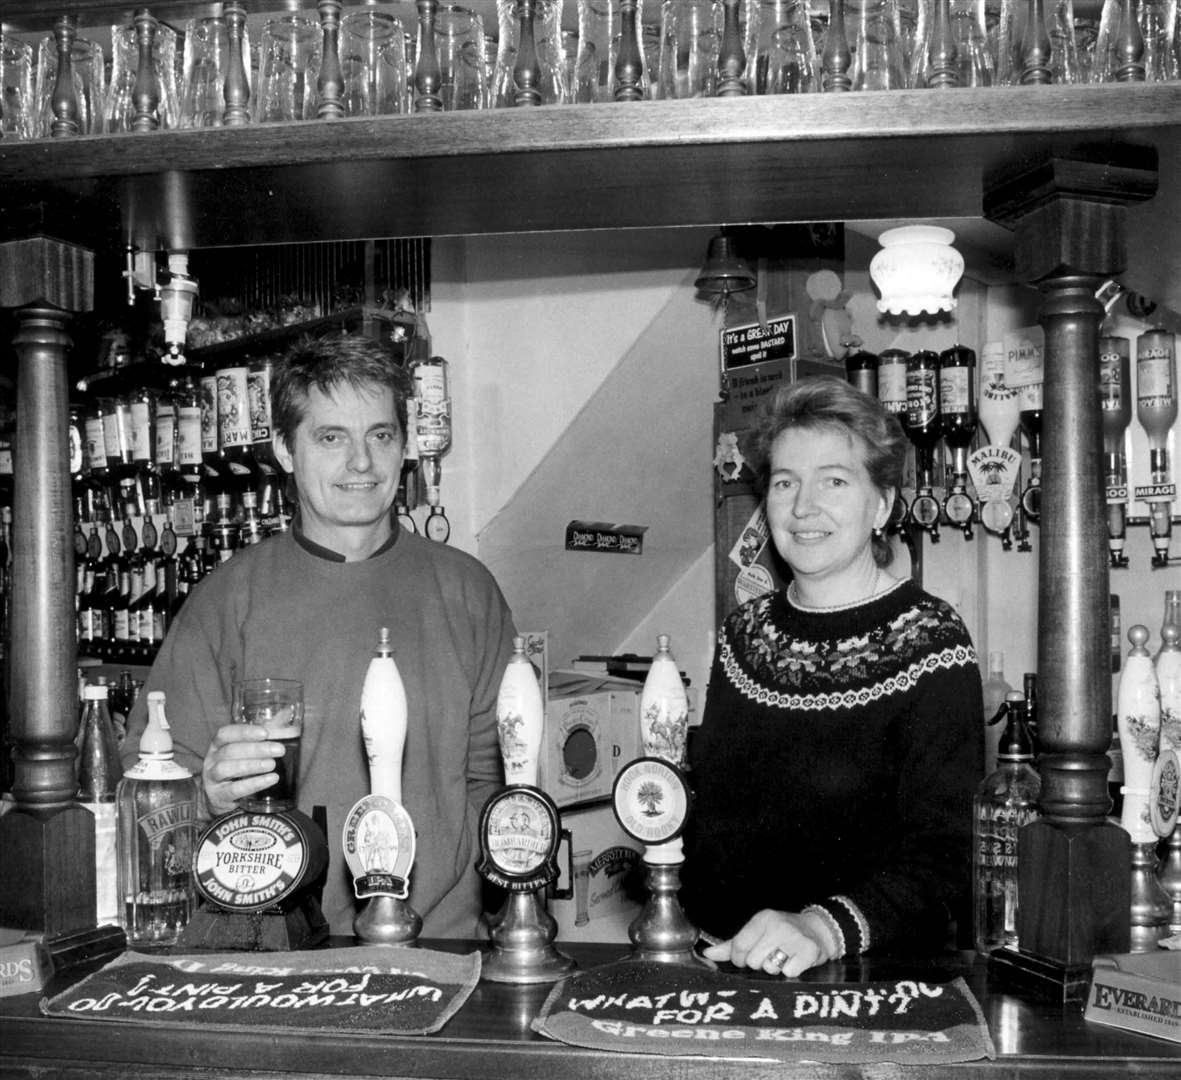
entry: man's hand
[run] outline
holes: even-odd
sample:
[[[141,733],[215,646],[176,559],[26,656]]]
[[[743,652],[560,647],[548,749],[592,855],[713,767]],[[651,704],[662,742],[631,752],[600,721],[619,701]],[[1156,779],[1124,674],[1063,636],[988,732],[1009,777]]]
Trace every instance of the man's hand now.
[[[838,945],[831,932],[820,917],[812,913],[802,914],[765,909],[755,914],[733,938],[704,949],[703,956],[716,961],[727,961],[736,966],[766,971],[771,974],[781,973],[786,977],[797,977],[804,971],[824,963],[837,955]]]
[[[282,744],[268,740],[266,730],[260,726],[244,724],[228,724],[218,729],[204,759],[202,771],[202,781],[208,807],[215,816],[233,810],[238,800],[264,790],[279,781],[273,762],[284,754]]]

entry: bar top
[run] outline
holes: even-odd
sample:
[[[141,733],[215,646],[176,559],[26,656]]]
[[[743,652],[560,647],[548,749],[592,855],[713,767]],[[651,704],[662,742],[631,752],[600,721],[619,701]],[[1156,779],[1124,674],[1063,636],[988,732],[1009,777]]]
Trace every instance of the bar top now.
[[[883,1065],[772,1064],[758,1061],[678,1058],[587,1050],[554,1043],[530,1029],[552,985],[515,986],[481,981],[462,1008],[438,1033],[425,1036],[382,1036],[264,1031],[212,1031],[179,1024],[154,1023],[149,1027],[42,1016],[37,993],[0,1000],[0,1077],[63,1078],[102,1074],[121,1077],[193,1077],[195,1069],[211,1069],[218,1078],[380,1076],[505,1080],[645,1080],[670,1077],[746,1080],[754,1073],[782,1077],[881,1078]],[[829,983],[919,979],[943,982],[962,976],[980,1004],[998,1053],[997,1059],[938,1066],[897,1068],[908,1075],[970,1077],[1170,1077],[1181,1077],[1181,1044],[1085,1022],[1082,1004],[1064,1005],[1008,991],[993,979],[983,959],[965,951],[919,962],[884,957],[830,964],[807,973],[805,982]],[[624,957],[626,945],[558,943],[584,969]],[[55,976],[45,991],[54,995],[95,969],[93,964]],[[423,941],[424,946],[449,951],[471,951],[475,943]],[[354,945],[353,939],[337,938],[329,946]]]

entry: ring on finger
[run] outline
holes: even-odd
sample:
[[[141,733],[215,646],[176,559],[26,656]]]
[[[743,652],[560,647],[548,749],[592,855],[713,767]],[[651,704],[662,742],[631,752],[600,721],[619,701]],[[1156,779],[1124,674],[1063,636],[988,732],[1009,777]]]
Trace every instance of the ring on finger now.
[[[781,969],[788,959],[788,955],[782,948],[776,948],[767,958],[765,964],[775,970]]]

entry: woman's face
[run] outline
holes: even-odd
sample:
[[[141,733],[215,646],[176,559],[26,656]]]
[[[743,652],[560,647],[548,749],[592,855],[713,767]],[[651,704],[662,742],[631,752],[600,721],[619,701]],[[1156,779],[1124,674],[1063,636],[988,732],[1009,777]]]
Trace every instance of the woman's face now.
[[[885,526],[892,501],[875,487],[866,468],[863,441],[840,428],[821,427],[808,429],[790,428],[778,435],[771,447],[769,486],[766,503],[769,526],[776,548],[797,576],[814,583],[838,583],[846,574],[851,578],[876,570],[871,549],[872,530]]]

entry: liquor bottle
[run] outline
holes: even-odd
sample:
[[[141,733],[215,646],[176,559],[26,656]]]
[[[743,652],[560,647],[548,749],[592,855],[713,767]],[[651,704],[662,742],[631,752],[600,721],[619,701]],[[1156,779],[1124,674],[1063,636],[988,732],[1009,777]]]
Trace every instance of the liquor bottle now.
[[[157,643],[154,638],[156,623],[156,606],[158,590],[158,557],[153,553],[145,553],[142,557],[143,569],[140,595],[132,607],[137,658],[144,663],[150,663]]]
[[[166,391],[157,395],[155,405],[155,465],[160,477],[161,502],[169,504],[182,493],[183,488],[177,460],[178,422],[175,395],[179,386],[179,380],[172,379]]]
[[[976,391],[976,356],[973,349],[960,345],[943,351],[939,358],[939,406],[940,428],[945,443],[952,453],[950,490],[942,505],[946,517],[963,531],[966,540],[972,537],[972,521],[976,511],[975,503],[968,493],[968,450],[976,430],[978,418]]]
[[[986,954],[1002,947],[1017,949],[1018,875],[1018,835],[1021,827],[1039,817],[1040,778],[1033,766],[1032,744],[1024,720],[1024,700],[1020,692],[1010,692],[1007,700],[1008,710],[1004,732],[999,745],[997,768],[980,783],[973,801],[973,878],[974,942],[977,953]]]
[[[93,483],[100,487],[104,486],[109,479],[104,426],[103,401],[97,401],[85,412],[83,421],[84,455],[87,471]]]
[[[415,388],[416,436],[420,465],[426,487],[426,502],[432,507],[440,504],[440,458],[451,446],[451,401],[449,396],[447,360],[436,356],[413,363],[412,374]]]
[[[215,494],[223,485],[225,474],[219,448],[218,383],[216,374],[201,374],[199,381],[199,391],[201,434],[201,475],[208,492]]]
[[[269,357],[252,361],[248,371],[247,382],[253,460],[262,478],[282,473],[274,453],[273,438],[273,420],[270,389],[273,362]]]
[[[910,521],[928,532],[933,542],[938,542],[939,536],[938,526],[940,507],[934,493],[934,452],[941,436],[939,410],[940,392],[939,374],[940,360],[938,353],[928,350],[921,350],[911,355],[907,363],[906,381],[907,407],[905,418],[905,431],[915,448],[916,460],[916,494],[910,508]]]
[[[101,640],[102,632],[102,623],[96,590],[98,582],[96,561],[87,557],[79,561],[83,567],[83,585],[78,597],[79,652],[84,655],[93,655],[96,640]]]
[[[258,494],[254,488],[248,486],[242,490],[242,512],[239,527],[239,546],[247,546],[259,543],[265,536],[262,520],[258,508]]]
[[[1126,338],[1107,335],[1099,340],[1100,390],[1104,452],[1105,495],[1106,502],[1109,556],[1112,567],[1127,566],[1125,547],[1128,493],[1127,465],[1125,447],[1125,434],[1131,420],[1130,342]]]
[[[287,474],[280,471],[272,474],[264,474],[259,497],[259,514],[262,524],[264,536],[270,536],[289,530],[291,517],[291,510],[286,492],[288,480]]]
[[[114,686],[109,691],[108,704],[117,742],[121,745],[126,732],[126,723],[135,698],[134,683],[130,670],[122,669]]]
[[[181,535],[191,536],[200,533],[205,517],[206,490],[203,463],[203,448],[205,440],[204,422],[206,410],[202,406],[201,390],[191,377],[186,377],[176,390],[177,425],[176,464],[181,477],[183,494],[174,499],[173,525]]]
[[[991,651],[988,655],[988,676],[983,682],[984,717],[986,722],[985,733],[985,775],[991,773],[996,768],[998,748],[1006,727],[997,718],[1013,689],[1004,676],[1004,653],[1000,651]]]
[[[688,723],[688,699],[679,669],[670,649],[670,635],[660,633],[657,638],[657,651],[645,678],[640,697],[640,720],[644,751],[647,756],[662,758],[679,768],[684,762]]]
[[[95,855],[96,925],[119,924],[119,911],[116,850],[116,794],[120,776],[118,744],[108,705],[108,687],[104,685],[86,685],[83,691],[83,709],[80,726],[79,781],[77,799],[95,817]]]
[[[863,350],[859,350],[846,355],[845,362],[847,380],[858,389],[872,397],[878,398],[878,371],[879,359],[876,354]]]
[[[1171,518],[1175,487],[1172,478],[1167,441],[1178,414],[1177,378],[1174,334],[1159,330],[1148,330],[1137,337],[1137,419],[1148,437],[1149,445],[1151,487],[1160,489],[1160,493],[1147,499],[1150,529],[1154,548],[1153,565],[1167,566],[1171,534]]]
[[[227,561],[240,546],[240,525],[234,514],[232,493],[227,488],[216,492],[214,514],[206,523],[211,549],[217,553],[218,562]]]
[[[369,663],[362,688],[360,714],[363,740],[369,765],[371,794],[385,796],[397,804],[402,804],[402,767],[408,720],[408,709],[404,685],[394,659],[389,628],[381,627],[376,651]]]
[[[172,740],[165,713],[165,695],[157,690],[148,694],[148,722],[140,742],[139,761],[126,771],[117,791],[119,893],[122,901],[121,921],[130,949],[173,946],[190,918],[195,896],[192,862],[196,839],[197,784],[191,771],[175,761]]]
[[[1040,714],[1038,698],[1038,680],[1035,672],[1026,672],[1023,676],[1023,690],[1025,701],[1025,722],[1029,732],[1035,760],[1040,752],[1040,743],[1039,732]]]
[[[156,393],[144,386],[128,396],[128,406],[130,419],[132,460],[136,470],[137,499],[141,512],[147,500],[159,500],[159,482],[156,459]]]
[[[1161,719],[1160,693],[1153,661],[1146,647],[1149,636],[1147,628],[1138,623],[1129,629],[1127,637],[1132,646],[1125,659],[1117,693],[1117,720],[1123,760],[1124,785],[1120,824],[1128,832],[1133,844],[1155,843],[1157,838],[1150,819],[1149,794],[1151,775],[1160,735]]]
[[[135,489],[137,471],[132,455],[131,409],[127,398],[118,397],[107,400],[103,413],[103,429],[108,471],[112,481],[112,498],[117,506],[122,507],[129,501],[138,506]]]
[[[1042,384],[1039,382],[1022,387],[1021,392],[1020,426],[1028,442],[1030,457],[1030,474],[1028,483],[1021,496],[1022,506],[1027,517],[1036,522],[1040,517],[1041,473],[1042,397]]]
[[[513,638],[513,651],[503,674],[498,693],[496,710],[499,741],[507,784],[538,785],[538,765],[544,725],[544,707],[537,672],[525,652],[525,639],[519,635]]]
[[[216,372],[218,450],[222,471],[237,492],[256,480],[258,473],[252,450],[253,438],[251,422],[248,367],[235,365],[221,368]]]

